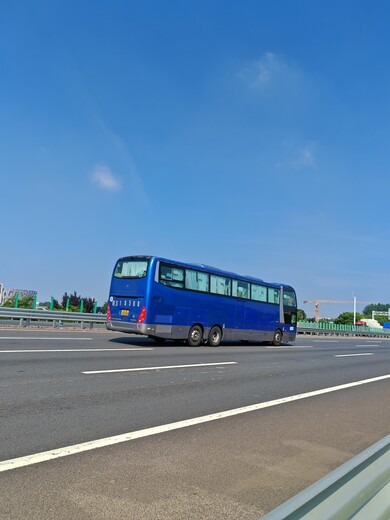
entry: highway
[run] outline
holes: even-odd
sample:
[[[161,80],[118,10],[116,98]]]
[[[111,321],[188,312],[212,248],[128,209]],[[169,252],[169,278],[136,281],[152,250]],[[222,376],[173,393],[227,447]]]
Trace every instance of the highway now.
[[[2,520],[39,519],[175,519],[257,519],[361,451],[390,433],[390,339],[299,336],[295,343],[278,347],[228,343],[216,348],[204,347],[192,348],[170,342],[158,344],[146,338],[105,332],[2,328],[0,333],[0,516]]]

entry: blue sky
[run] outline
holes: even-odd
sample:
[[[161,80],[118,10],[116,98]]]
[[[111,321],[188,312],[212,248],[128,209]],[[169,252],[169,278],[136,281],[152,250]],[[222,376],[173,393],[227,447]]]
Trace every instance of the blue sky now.
[[[389,4],[384,1],[216,1],[56,1],[14,2],[2,0],[0,8],[0,190],[2,197],[2,229],[0,247],[0,281],[7,287],[38,290],[38,299],[60,298],[65,291],[106,300],[115,258],[129,254],[154,254],[185,261],[200,262],[268,280],[290,283],[296,288],[300,305],[312,316],[315,307],[301,304],[305,299],[327,299],[390,302],[389,239],[387,231],[390,185],[390,136]],[[320,310],[323,317],[337,315],[346,306],[328,305]]]

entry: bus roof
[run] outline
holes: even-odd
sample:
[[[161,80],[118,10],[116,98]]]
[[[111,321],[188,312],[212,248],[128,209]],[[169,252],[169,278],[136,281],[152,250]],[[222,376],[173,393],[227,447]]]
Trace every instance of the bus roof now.
[[[240,279],[255,283],[264,283],[270,286],[278,287],[282,287],[288,289],[295,290],[291,286],[284,283],[267,282],[262,279],[258,278],[248,275],[243,275],[227,271],[211,266],[203,264],[191,263],[168,259],[152,255],[129,255],[121,258],[121,260],[127,258],[143,258],[149,259],[153,258],[157,261],[160,261],[186,268],[198,270],[202,270],[207,272],[214,273],[220,275],[224,275],[228,277]]]

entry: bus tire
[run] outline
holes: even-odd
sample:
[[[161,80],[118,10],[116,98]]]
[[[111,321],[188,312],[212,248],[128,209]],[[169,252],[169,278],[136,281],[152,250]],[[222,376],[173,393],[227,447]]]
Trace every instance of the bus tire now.
[[[277,329],[274,334],[274,338],[272,342],[271,341],[271,345],[276,346],[280,346],[280,345],[282,342],[283,334],[281,330],[279,329]]]
[[[189,332],[187,341],[189,345],[190,346],[195,347],[199,346],[202,342],[203,338],[203,330],[201,326],[199,325],[195,325],[193,326],[192,326]]]
[[[210,331],[208,337],[208,342],[209,346],[215,347],[219,346],[222,339],[222,332],[220,327],[216,325],[210,329]]]

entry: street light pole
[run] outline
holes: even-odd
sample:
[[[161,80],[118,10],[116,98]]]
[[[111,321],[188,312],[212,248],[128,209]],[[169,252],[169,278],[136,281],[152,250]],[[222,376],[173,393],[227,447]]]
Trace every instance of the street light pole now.
[[[353,325],[356,326],[356,296],[354,296],[353,299],[354,306],[354,310],[353,313],[354,311]]]

